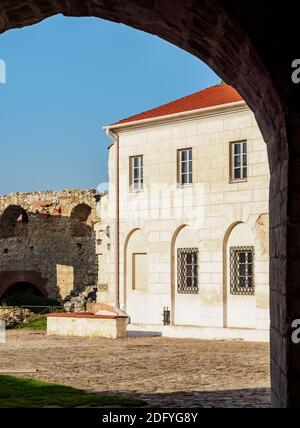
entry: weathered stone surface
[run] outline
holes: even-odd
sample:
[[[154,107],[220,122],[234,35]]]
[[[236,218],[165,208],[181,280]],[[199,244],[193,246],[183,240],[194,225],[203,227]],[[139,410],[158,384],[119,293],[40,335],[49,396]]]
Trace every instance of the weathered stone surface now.
[[[4,321],[6,325],[6,328],[9,329],[14,327],[22,322],[26,323],[33,315],[34,317],[34,313],[27,309],[22,309],[19,307],[0,307],[0,321]]]
[[[14,284],[27,282],[35,286],[41,294],[52,298],[63,299],[74,290],[81,290],[88,286],[97,286],[97,258],[95,252],[95,242],[94,223],[99,221],[96,212],[95,190],[67,190],[59,192],[18,193],[0,197],[0,299],[4,296],[6,291]]]
[[[263,248],[263,252],[264,254],[268,254],[269,250],[269,238],[268,234],[269,226],[269,215],[264,213],[259,216],[256,223],[256,227],[257,233],[261,240]]]
[[[63,305],[66,312],[72,312],[81,313],[86,312],[88,303],[89,304],[95,303],[97,298],[97,292],[98,288],[94,286],[88,286],[80,290],[73,290],[70,295],[66,297],[63,301]]]

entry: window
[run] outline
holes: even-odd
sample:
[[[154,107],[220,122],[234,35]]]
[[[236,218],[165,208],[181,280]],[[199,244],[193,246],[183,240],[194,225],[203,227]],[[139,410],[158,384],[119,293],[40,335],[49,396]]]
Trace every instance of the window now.
[[[254,247],[231,247],[230,252],[230,290],[231,294],[236,295],[254,295]]]
[[[191,149],[186,149],[178,150],[178,184],[182,186],[189,185],[191,185],[193,180],[192,167],[192,149],[190,148]]]
[[[130,158],[130,186],[132,191],[139,191],[143,190],[144,179],[143,174],[143,155],[138,155],[140,156],[134,156]]]
[[[177,289],[178,293],[185,294],[198,294],[198,249],[192,248],[186,248],[182,249],[177,249]]]
[[[231,154],[230,158],[231,166],[231,178],[230,176],[231,181],[242,181],[247,179],[247,141],[242,141],[238,142],[231,143]]]

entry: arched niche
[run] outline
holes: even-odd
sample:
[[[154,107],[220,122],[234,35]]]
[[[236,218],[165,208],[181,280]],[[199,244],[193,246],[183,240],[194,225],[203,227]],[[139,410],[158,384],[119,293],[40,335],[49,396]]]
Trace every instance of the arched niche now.
[[[70,218],[71,228],[71,233],[73,237],[85,237],[90,235],[91,233],[91,225],[89,224],[89,220],[91,213],[91,208],[88,204],[82,203],[73,208]]]
[[[125,244],[124,272],[126,300],[126,309],[130,316],[133,323],[138,323],[145,319],[145,315],[148,307],[147,302],[147,296],[149,292],[150,283],[149,260],[149,250],[147,238],[144,232],[140,229],[135,229],[128,234]]]
[[[255,235],[249,226],[243,222],[236,222],[228,228],[224,238],[223,249],[223,317],[224,327],[233,328],[256,328],[256,309],[255,286]]]
[[[186,224],[182,224],[176,229],[171,240],[171,323],[182,325],[200,325],[200,314],[199,279],[199,259],[200,259],[198,231]],[[186,272],[187,263],[192,272]],[[190,263],[193,263],[193,267],[190,267]],[[189,275],[192,273],[194,279]]]
[[[5,209],[1,217],[1,226],[0,235],[2,239],[17,237],[25,237],[27,234],[27,227],[29,220],[28,215],[25,209],[20,206],[16,205],[11,205]]]

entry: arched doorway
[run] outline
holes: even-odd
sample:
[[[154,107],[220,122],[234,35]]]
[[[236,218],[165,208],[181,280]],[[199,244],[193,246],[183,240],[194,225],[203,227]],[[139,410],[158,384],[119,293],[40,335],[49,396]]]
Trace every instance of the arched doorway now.
[[[171,2],[167,0],[159,2],[148,2],[120,0],[104,2],[79,2],[75,0],[60,2],[32,0],[24,3],[3,2],[0,7],[0,32],[38,22],[47,17],[60,13],[69,16],[95,16],[126,24],[159,36],[192,53],[206,62],[228,83],[232,84],[240,93],[254,112],[268,148],[271,171],[270,213],[271,249],[271,340],[273,378],[273,403],[279,406],[300,405],[298,373],[298,358],[292,358],[291,349],[296,352],[290,339],[291,321],[298,316],[300,303],[297,288],[299,264],[299,250],[296,243],[295,235],[300,235],[299,216],[299,140],[297,126],[300,116],[300,104],[291,94],[291,82],[289,70],[291,59],[290,46],[294,37],[290,37],[289,49],[282,49],[282,42],[273,39],[271,30],[266,38],[265,29],[265,19],[269,21],[269,7],[250,3],[242,10],[238,2],[206,1]],[[279,6],[280,10],[278,23],[282,23],[281,15],[284,11],[284,17],[290,16],[293,23],[297,15],[291,7],[289,16],[285,11],[290,9]],[[280,66],[277,54],[278,50],[282,52],[284,60]],[[259,20],[253,17],[253,12],[261,15]],[[289,23],[289,29],[297,28],[296,24]],[[256,32],[256,25],[260,27],[260,32]],[[286,143],[289,137],[289,151]],[[295,293],[295,299],[291,298]]]

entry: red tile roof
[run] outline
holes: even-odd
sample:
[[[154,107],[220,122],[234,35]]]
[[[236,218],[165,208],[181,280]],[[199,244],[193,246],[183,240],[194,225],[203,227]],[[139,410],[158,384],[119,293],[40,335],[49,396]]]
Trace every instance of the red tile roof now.
[[[115,124],[116,125],[142,120],[155,118],[185,112],[211,107],[237,102],[244,100],[233,87],[225,84],[221,84],[219,85],[213,86],[188,96],[179,99],[161,106],[130,117],[120,121]]]

